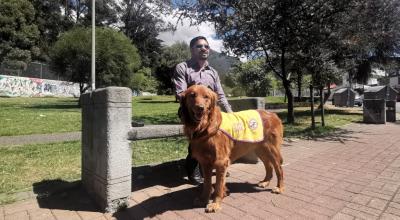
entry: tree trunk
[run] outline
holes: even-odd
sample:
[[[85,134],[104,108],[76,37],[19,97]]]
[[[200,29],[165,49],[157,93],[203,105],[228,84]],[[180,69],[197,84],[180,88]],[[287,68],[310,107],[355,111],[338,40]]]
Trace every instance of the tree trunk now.
[[[327,85],[328,91],[325,95],[324,93],[323,101],[324,100],[323,104],[325,104],[327,101],[331,93],[330,84],[329,82]],[[318,108],[319,109],[321,109],[323,106],[320,104]]]
[[[303,77],[301,71],[298,70],[297,73],[297,80],[298,94],[297,93],[298,100],[296,101],[301,102],[302,92],[302,79]]]
[[[325,124],[324,117],[324,99],[323,86],[321,86],[320,89],[319,94],[320,92],[320,98],[321,114],[321,124],[324,128]]]
[[[313,86],[314,85],[310,84],[310,97],[311,107],[310,105],[311,109],[311,128],[314,129],[315,129],[315,118],[314,105],[314,101]]]
[[[290,81],[285,79],[283,79],[283,85],[285,89],[285,93],[287,98],[288,104],[287,103],[288,110],[287,119],[287,123],[292,124],[295,122],[294,115],[293,97],[293,95],[290,89]]]

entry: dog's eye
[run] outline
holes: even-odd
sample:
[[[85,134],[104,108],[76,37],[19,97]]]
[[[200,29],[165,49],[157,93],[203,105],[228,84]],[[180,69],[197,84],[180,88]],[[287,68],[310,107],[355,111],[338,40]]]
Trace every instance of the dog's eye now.
[[[195,98],[197,96],[196,93],[190,93],[190,97]]]
[[[204,95],[203,98],[205,99],[209,99],[209,96],[208,95]]]

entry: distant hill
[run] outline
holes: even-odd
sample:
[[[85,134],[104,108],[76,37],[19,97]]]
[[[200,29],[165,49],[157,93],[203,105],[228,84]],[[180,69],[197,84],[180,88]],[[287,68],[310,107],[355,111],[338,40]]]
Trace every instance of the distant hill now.
[[[226,75],[235,64],[240,62],[240,60],[238,58],[225,55],[225,54],[210,50],[210,54],[208,60],[209,64],[215,69],[217,70],[220,76],[222,75]]]

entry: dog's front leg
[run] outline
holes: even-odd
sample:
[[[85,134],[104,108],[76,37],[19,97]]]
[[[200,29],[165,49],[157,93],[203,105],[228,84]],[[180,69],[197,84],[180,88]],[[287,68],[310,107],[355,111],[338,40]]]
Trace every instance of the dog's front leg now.
[[[208,204],[212,191],[212,185],[211,181],[212,175],[212,167],[208,165],[204,165],[202,164],[201,166],[203,174],[204,181],[200,198],[196,198],[194,202],[194,205],[197,206],[203,206],[203,207]]]
[[[225,164],[221,166],[216,168],[216,177],[215,192],[215,196],[212,203],[211,203],[207,205],[206,212],[215,212],[221,209],[221,202],[225,195],[225,184],[227,168],[227,164],[226,166]]]

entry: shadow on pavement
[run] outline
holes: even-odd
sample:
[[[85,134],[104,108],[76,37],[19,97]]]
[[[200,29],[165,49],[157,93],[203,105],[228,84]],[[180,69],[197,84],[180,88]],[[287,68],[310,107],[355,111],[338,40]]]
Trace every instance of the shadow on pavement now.
[[[36,198],[40,207],[42,208],[55,209],[81,211],[95,211],[97,212],[102,211],[95,204],[83,188],[80,181],[70,182],[59,179],[53,180],[46,180],[39,182],[33,184],[33,191],[37,196]],[[150,165],[138,167],[132,167],[132,192],[138,191],[142,189],[152,187],[156,185],[164,186],[170,188],[176,187],[188,183],[188,180],[183,177],[185,177],[185,173],[183,169],[184,160],[180,160],[178,161],[173,161],[156,165]]]
[[[151,218],[169,211],[190,210],[198,208],[200,212],[204,212],[205,206],[193,206],[193,200],[201,193],[201,187],[194,187],[169,193],[161,196],[156,197],[152,197],[138,204],[119,212],[113,214],[113,218],[114,217],[119,220],[132,219],[140,219]],[[235,193],[254,193],[262,191],[271,191],[269,190],[261,189],[256,187],[256,185],[248,183],[229,183],[228,181],[227,186],[230,192],[230,194]]]
[[[102,211],[93,201],[83,188],[80,181],[70,182],[58,179],[56,180],[46,180],[33,184],[34,193],[36,194],[38,203],[41,208],[78,211],[98,212]],[[193,202],[194,198],[200,194],[201,188],[200,186],[197,187],[191,187],[169,192],[160,196],[151,197],[131,207],[112,214],[116,219],[141,219],[158,215],[168,211],[181,210],[189,210],[194,209]],[[172,188],[189,183],[184,177],[183,165],[185,160],[179,160],[151,166],[133,167],[132,170],[133,174],[132,189],[133,192],[152,187],[158,185],[173,189]],[[228,182],[227,186],[231,193],[253,193],[266,190],[257,188],[255,184],[245,183]],[[203,211],[204,207],[197,207]]]
[[[153,165],[148,165],[137,167],[132,167],[132,192],[137,191],[142,189],[151,187],[157,185],[159,185],[170,188],[176,187],[189,182],[185,178],[186,174],[185,170],[184,165],[185,160],[182,160],[166,162],[161,164]]]
[[[40,208],[57,209],[63,210],[86,211],[92,211],[96,212],[100,210],[92,201],[89,196],[86,192],[81,186],[81,181],[70,182],[63,180],[58,179],[56,180],[46,180],[33,184],[33,191],[37,196],[37,200]]]

